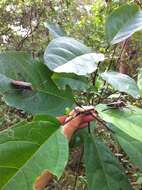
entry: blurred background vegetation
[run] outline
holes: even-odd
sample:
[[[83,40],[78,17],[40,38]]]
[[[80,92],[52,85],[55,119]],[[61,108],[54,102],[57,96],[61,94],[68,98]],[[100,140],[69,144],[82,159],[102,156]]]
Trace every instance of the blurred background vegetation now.
[[[67,32],[68,36],[71,36],[82,41],[87,45],[91,47],[96,51],[106,53],[107,45],[108,45],[105,38],[105,19],[110,12],[116,8],[124,4],[129,3],[134,3],[139,5],[140,7],[142,3],[138,0],[33,0],[1,0],[0,3],[0,50],[11,50],[26,51],[30,52],[34,55],[38,56],[43,54],[45,48],[50,40],[50,36],[47,28],[45,27],[44,22],[48,21],[49,22],[58,24]],[[128,57],[135,57],[135,63],[132,59],[128,61],[134,62],[132,68],[132,73],[135,74],[134,69],[138,67],[139,64],[141,64],[141,54],[140,52],[141,48],[142,40],[141,36],[142,32],[139,32],[134,35],[129,43],[128,52],[132,55]],[[110,57],[111,55],[111,48],[107,52]],[[116,56],[119,55],[119,50],[118,48]]]
[[[32,53],[35,56],[42,56],[45,49],[51,38],[47,29],[44,24],[46,21],[59,24],[67,33],[70,36],[82,41],[88,46],[92,47],[95,52],[101,52],[106,54],[106,56],[111,56],[113,52],[113,48],[109,48],[105,37],[105,19],[110,12],[121,5],[128,3],[136,3],[140,7],[142,6],[142,2],[138,0],[0,0],[0,51],[10,50],[24,51]],[[127,51],[129,58],[125,55],[125,64],[127,64],[129,68],[129,74],[133,76],[133,78],[137,77],[136,73],[140,66],[142,66],[142,32],[138,32],[130,40],[127,47]],[[0,129],[9,127],[16,122],[26,117],[25,113],[12,109],[5,105],[1,98],[0,103]],[[122,155],[126,170],[129,174],[135,190],[141,190],[142,174],[128,162],[126,157]],[[74,181],[74,173],[71,168],[75,167],[71,161],[69,169],[66,171],[60,184],[54,183],[51,189],[70,189]],[[83,168],[80,171],[80,176],[78,180],[78,189],[86,189],[86,180],[83,176]],[[117,48],[114,59],[118,59],[121,49],[121,43]],[[115,152],[117,148],[119,154],[123,153],[118,148],[110,139],[110,143]],[[78,158],[78,152],[73,154]]]
[[[115,8],[126,3],[133,3],[138,1],[126,0],[33,0],[1,0],[0,3],[0,50],[23,50],[40,53],[47,46],[49,39],[49,34],[43,23],[47,21],[51,21],[52,23],[56,23],[63,27],[67,34],[83,41],[85,44],[90,46],[97,50],[104,49],[107,45],[105,39],[104,25],[105,23],[105,17]]]

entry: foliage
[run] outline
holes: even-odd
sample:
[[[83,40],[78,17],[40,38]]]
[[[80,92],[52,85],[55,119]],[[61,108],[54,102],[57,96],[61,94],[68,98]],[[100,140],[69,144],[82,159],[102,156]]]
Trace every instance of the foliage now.
[[[131,5],[133,6],[128,5],[124,5],[113,12],[108,18],[106,22],[106,32],[108,41],[112,43],[113,44],[118,43],[122,41],[127,39],[130,36],[136,31],[140,29],[141,23],[136,23],[139,22],[140,22],[141,19],[138,17],[141,17],[141,13],[138,8],[137,6]],[[118,15],[120,19],[118,21]]]
[[[59,128],[60,124],[54,117],[61,114],[65,113],[66,108],[70,109],[75,103],[79,104],[78,99],[81,98],[79,94],[85,94],[88,100],[84,99],[84,104],[93,104],[94,108],[98,114],[95,126],[91,126],[90,133],[85,129],[81,131],[85,150],[84,155],[84,161],[89,190],[98,189],[102,189],[111,190],[115,188],[129,190],[131,186],[122,168],[117,160],[102,139],[98,137],[97,131],[98,127],[105,128],[122,147],[122,148],[128,155],[131,161],[141,170],[142,166],[141,159],[142,132],[141,128],[142,122],[141,95],[141,68],[139,72],[137,81],[132,77],[128,75],[127,68],[123,59],[127,56],[129,61],[131,58],[128,52],[130,36],[142,28],[141,19],[141,12],[136,4],[126,5],[118,7],[119,4],[111,3],[106,4],[94,5],[92,10],[96,11],[96,6],[99,6],[99,10],[106,5],[106,11],[101,19],[97,15],[98,21],[94,20],[95,25],[101,30],[100,22],[103,18],[103,25],[106,20],[106,33],[101,32],[100,38],[105,36],[110,46],[107,53],[106,50],[108,45],[103,38],[99,40],[104,42],[98,47],[91,49],[82,42],[73,38],[68,36],[68,31],[71,35],[71,29],[66,32],[58,25],[48,21],[46,25],[53,38],[45,50],[43,57],[32,54],[20,52],[2,52],[0,55],[0,93],[7,104],[16,108],[35,115],[32,121],[19,123],[8,129],[4,130],[0,133],[0,179],[1,177],[0,186],[1,190],[18,189],[30,190],[34,188],[37,177],[47,171],[59,178],[63,172],[68,160],[68,141]],[[52,18],[57,18],[57,13],[55,10],[56,1],[49,3],[49,7],[53,9]],[[74,3],[66,1],[66,8],[63,17],[68,20],[73,13],[66,18],[67,10],[68,5],[74,7]],[[94,53],[93,49],[98,49],[106,53],[105,57],[102,53]],[[34,3],[29,1],[26,5],[26,9],[29,6],[36,8]],[[115,55],[117,55],[116,49],[121,47],[120,54],[116,60]],[[2,8],[6,2],[2,1],[0,5]],[[33,41],[24,48],[32,46]],[[21,2],[17,5],[24,8]],[[115,7],[116,8],[112,13],[111,8]],[[119,72],[116,72],[115,68],[119,68]],[[66,22],[65,29],[69,27]],[[35,3],[40,5],[40,0]],[[115,47],[110,45],[116,43]],[[16,1],[11,1],[16,5]],[[42,14],[46,13],[43,9]],[[58,12],[62,13],[59,8]],[[84,41],[87,40],[86,35]],[[28,83],[20,83],[24,81]]]
[[[92,53],[89,48],[86,47],[86,46],[70,37],[61,37],[54,40],[50,43],[45,51],[44,56],[44,61],[51,70],[58,73],[73,73],[79,75],[85,75],[89,74],[93,72],[97,69],[97,65],[95,64],[104,60],[104,58],[103,54]]]
[[[56,110],[63,110],[63,113],[65,108],[68,105],[72,105],[73,99],[71,92],[72,91],[68,88],[64,91],[59,90],[51,79],[52,74],[47,67],[46,67],[39,61],[33,60],[32,57],[27,54],[18,52],[12,53],[12,52],[7,54],[3,53],[1,55],[0,62],[1,72],[0,77],[1,75],[0,86],[1,92],[2,94],[3,92],[5,101],[10,105],[17,108],[22,109],[26,111],[35,114],[39,114],[50,113],[57,115],[58,111],[56,113]],[[27,80],[32,83],[33,87],[33,90],[24,90],[16,89],[11,85],[10,84],[11,78],[16,80],[19,79],[19,75],[22,81],[23,80]],[[54,103],[58,102],[58,106],[54,107]],[[17,70],[17,72],[14,71]],[[9,63],[8,65],[6,64]],[[48,84],[49,86],[46,85]]]
[[[130,190],[131,188],[127,180],[127,178],[121,170],[121,168],[117,160],[112,154],[110,150],[106,147],[106,145],[95,136],[85,135],[84,139],[85,147],[85,158],[86,170],[86,174],[88,178],[88,188],[91,189],[95,189],[93,188],[99,189],[103,189],[110,190],[115,189]],[[107,163],[112,163],[110,164]],[[95,165],[94,163],[95,161]],[[103,178],[103,182],[102,180]]]
[[[1,138],[0,147],[1,145],[0,151],[2,155],[4,151],[5,152],[3,156],[1,156],[0,162],[2,167],[0,167],[1,173],[0,171],[1,178],[0,187],[4,189],[18,189],[21,187],[24,189],[30,188],[31,190],[37,175],[41,174],[45,168],[52,172],[56,176],[60,177],[63,171],[62,170],[67,162],[68,152],[68,145],[67,140],[62,133],[58,130],[56,124],[50,121],[39,121],[33,122],[28,124],[16,126],[11,129],[7,129],[0,134]],[[50,135],[56,130],[53,136]],[[47,161],[47,164],[44,159],[45,157]],[[25,153],[21,155],[21,151]],[[52,154],[52,159],[49,158]]]

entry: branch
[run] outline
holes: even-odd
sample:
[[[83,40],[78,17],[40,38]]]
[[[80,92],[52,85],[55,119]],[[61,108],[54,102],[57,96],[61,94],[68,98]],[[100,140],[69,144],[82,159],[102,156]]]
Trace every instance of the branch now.
[[[124,41],[122,47],[121,51],[116,63],[119,64],[123,57],[124,52],[125,48],[125,46],[126,46],[129,39],[128,39]]]
[[[95,86],[97,74],[98,74],[99,67],[101,63],[100,61],[97,66],[97,68],[94,74],[92,84],[93,82],[94,87]]]

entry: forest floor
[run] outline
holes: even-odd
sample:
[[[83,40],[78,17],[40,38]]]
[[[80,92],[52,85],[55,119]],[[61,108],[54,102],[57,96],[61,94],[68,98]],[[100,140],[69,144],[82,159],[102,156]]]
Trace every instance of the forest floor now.
[[[83,163],[78,163],[78,159],[80,156],[81,152],[79,148],[72,148],[70,159],[65,171],[62,177],[58,183],[55,179],[46,190],[87,190],[87,182],[83,165]],[[104,138],[112,151],[118,159],[123,167],[124,167],[126,173],[133,188],[133,190],[142,190],[142,174],[128,159],[128,158],[119,146],[119,145],[114,142],[109,133],[105,131],[101,128],[99,132]],[[3,130],[24,119],[29,120],[30,120],[31,116],[27,116],[25,113],[9,107],[0,99],[0,130]],[[79,165],[79,170],[78,168]]]

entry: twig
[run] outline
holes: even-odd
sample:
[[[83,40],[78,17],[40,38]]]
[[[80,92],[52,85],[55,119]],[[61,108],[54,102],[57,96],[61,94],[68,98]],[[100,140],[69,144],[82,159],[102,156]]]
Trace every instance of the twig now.
[[[118,64],[120,61],[123,55],[125,47],[128,41],[128,39],[124,41],[121,51],[116,63]],[[101,93],[100,92],[100,96],[98,102],[99,103],[100,103],[102,96],[104,92],[104,90],[106,90],[108,86],[105,88],[106,82],[105,80],[104,82]],[[116,47],[118,46],[115,46],[112,58],[110,63],[106,71],[108,71],[110,68],[112,64],[112,61],[116,51]]]
[[[94,117],[96,121],[97,121],[101,124],[111,132],[114,132],[109,128],[108,127],[105,122],[106,121],[101,120],[98,116],[97,118],[92,112],[90,114]]]
[[[114,56],[116,52],[117,45],[115,45],[114,49],[111,60],[106,70],[107,71],[109,71],[111,67],[113,62]],[[105,80],[102,88],[102,89],[100,93],[100,96],[98,100],[98,103],[100,103],[102,96],[104,92],[104,90],[106,90],[108,86],[105,88],[106,82]]]
[[[81,112],[77,112],[79,113],[76,113],[76,115],[71,117],[66,121],[62,124],[64,125],[67,124],[69,122],[74,119],[79,115],[81,114]]]
[[[76,105],[84,109],[80,103],[75,100],[74,100]]]
[[[125,48],[126,45],[128,41],[128,39],[124,41],[122,47],[121,51],[116,63],[119,64],[123,56],[123,55]]]
[[[110,131],[113,132],[107,127],[106,123],[90,111],[93,111],[91,110],[86,110],[86,113],[84,107],[80,106],[83,110],[84,108],[84,112],[77,112],[75,116],[73,116],[70,118],[65,122],[63,123],[66,124],[71,121],[71,120],[75,118],[79,115],[81,114],[92,115],[90,116],[94,117],[94,119],[103,125]],[[88,123],[88,132],[91,133],[90,127],[90,123]],[[97,113],[97,112],[95,109],[96,113]]]
[[[97,74],[98,74],[98,70],[101,63],[100,61],[97,66],[97,68],[94,74],[92,84],[93,82],[94,87],[95,86]]]
[[[107,69],[105,70],[108,71],[109,71],[112,65],[115,54],[116,53],[117,45],[116,46],[115,44],[114,49],[111,59],[110,64],[109,64]]]

